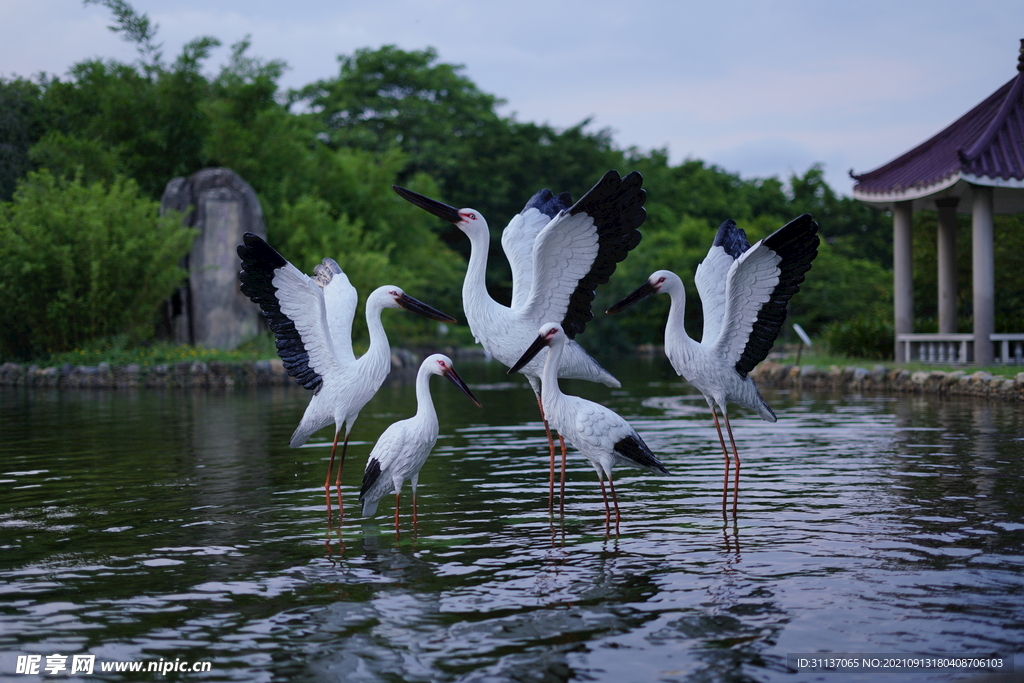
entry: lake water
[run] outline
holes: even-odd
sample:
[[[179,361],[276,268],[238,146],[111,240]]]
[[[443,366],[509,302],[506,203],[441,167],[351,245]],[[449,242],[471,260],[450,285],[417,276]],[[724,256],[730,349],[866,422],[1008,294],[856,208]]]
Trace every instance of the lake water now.
[[[455,362],[485,407],[480,410],[440,377],[432,383],[441,436],[420,477],[418,526],[414,531],[407,506],[396,537],[389,496],[374,519],[359,518],[355,502],[366,455],[383,428],[415,411],[411,378],[400,378],[382,389],[355,423],[345,477],[348,512],[340,529],[326,526],[322,486],[331,442],[328,428],[299,450],[286,444],[309,398],[303,389],[56,391],[0,388],[0,680],[451,681],[923,681],[968,679],[975,674],[945,670],[816,672],[795,666],[791,654],[830,653],[835,656],[998,655],[1024,669],[1024,408],[979,400],[763,392],[780,418],[774,425],[737,410],[732,421],[743,461],[737,515],[722,513],[722,456],[706,404],[660,360],[637,359],[610,366],[624,384],[622,390],[566,381],[562,389],[605,403],[630,421],[673,474],[664,477],[619,467],[615,484],[623,516],[619,535],[606,536],[600,488],[590,464],[570,452],[565,519],[547,515],[547,450],[534,399],[522,376],[508,379],[498,363]],[[99,670],[116,663],[209,663],[207,673],[119,674]],[[18,656],[41,655],[39,676],[18,675]],[[93,656],[94,673],[69,675],[75,654]],[[66,656],[68,671],[44,672],[50,655]]]

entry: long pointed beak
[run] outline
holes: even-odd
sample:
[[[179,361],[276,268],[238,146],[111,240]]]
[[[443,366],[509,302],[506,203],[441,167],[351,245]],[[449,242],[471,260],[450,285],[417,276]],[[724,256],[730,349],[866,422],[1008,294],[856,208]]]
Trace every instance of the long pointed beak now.
[[[649,281],[636,290],[606,310],[606,314],[615,314],[652,295],[657,293],[657,290]]]
[[[404,309],[412,312],[427,318],[447,323],[456,323],[457,319],[430,306],[404,293],[396,299],[396,303]]]
[[[549,345],[549,340],[539,335],[536,340],[527,349],[520,358],[507,372],[507,374],[514,374],[527,364],[545,347]]]
[[[482,408],[482,405],[469,388],[465,382],[453,368],[449,367],[443,371],[443,375],[453,383],[457,387],[478,406]]]
[[[397,194],[411,203],[442,219],[455,224],[459,224],[462,220],[457,209],[433,199],[396,185],[392,185],[393,188]]]

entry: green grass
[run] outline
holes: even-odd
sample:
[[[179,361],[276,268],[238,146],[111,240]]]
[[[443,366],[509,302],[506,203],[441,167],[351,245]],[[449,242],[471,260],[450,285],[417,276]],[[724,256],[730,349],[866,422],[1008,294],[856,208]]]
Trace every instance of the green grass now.
[[[957,365],[929,364],[917,362],[902,363],[898,364],[891,360],[881,360],[852,357],[822,353],[810,353],[805,349],[800,358],[800,365],[813,365],[821,367],[838,366],[859,366],[870,370],[874,365],[882,365],[891,370],[898,369],[905,369],[912,372],[919,371],[939,371],[948,372],[959,370],[969,374],[979,371],[985,371],[995,375],[1013,378],[1020,372],[1024,372],[1024,366],[1018,365],[999,365],[980,367],[972,365]],[[796,360],[796,352],[789,352],[782,358],[774,358],[777,362],[795,364]]]
[[[236,362],[277,358],[273,337],[268,333],[264,333],[233,351],[228,351],[164,342],[154,342],[146,345],[130,346],[120,337],[96,342],[70,351],[54,354],[47,358],[34,361],[38,365],[59,366],[64,364],[94,366],[104,361],[113,366],[123,366],[135,363],[141,366],[151,366],[189,361],[213,361]]]

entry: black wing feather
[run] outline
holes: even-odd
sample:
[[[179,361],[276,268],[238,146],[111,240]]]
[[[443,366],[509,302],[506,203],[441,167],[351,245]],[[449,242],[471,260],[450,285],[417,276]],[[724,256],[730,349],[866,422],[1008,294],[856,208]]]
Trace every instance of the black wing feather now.
[[[774,343],[786,318],[788,302],[798,290],[812,264],[820,241],[817,232],[819,227],[809,214],[803,214],[765,238],[764,245],[780,256],[780,279],[769,299],[760,310],[749,339],[740,358],[735,367],[741,377],[745,377],[755,366],[766,358]]]
[[[363,476],[359,499],[362,500],[366,494],[379,478],[381,474],[380,464],[378,458],[371,458],[368,463]]]
[[[561,323],[566,335],[571,339],[584,330],[588,322],[594,318],[592,306],[597,286],[608,282],[616,267],[641,240],[642,236],[638,229],[646,219],[646,212],[643,206],[646,199],[646,191],[641,188],[643,179],[640,173],[634,171],[622,179],[615,170],[611,170],[568,211],[572,215],[585,213],[594,219],[599,241],[599,250],[590,270],[577,284],[569,302],[567,312]]]
[[[667,470],[649,448],[639,435],[626,436],[614,445],[614,451],[641,467],[654,470],[664,474],[670,474]]]
[[[738,259],[742,254],[748,250],[751,246],[743,229],[737,227],[736,223],[731,218],[721,223],[712,245],[722,247],[733,260]]]
[[[555,196],[551,190],[545,188],[535,193],[527,203],[520,213],[524,213],[531,208],[536,208],[543,214],[550,218],[554,218],[562,211],[570,209],[572,202],[571,196],[569,192],[564,192]]]
[[[247,231],[243,237],[243,243],[236,248],[243,264],[239,275],[241,291],[259,306],[276,338],[277,349],[287,371],[300,385],[317,393],[323,384],[322,376],[310,367],[308,352],[303,341],[292,320],[281,311],[273,280],[275,272],[288,264],[287,260],[264,240],[253,233]]]

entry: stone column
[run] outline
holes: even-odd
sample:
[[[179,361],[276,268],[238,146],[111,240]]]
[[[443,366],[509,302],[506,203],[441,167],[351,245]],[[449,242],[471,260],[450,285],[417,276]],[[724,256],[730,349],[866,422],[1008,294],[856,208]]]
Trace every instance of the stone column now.
[[[956,208],[960,199],[954,197],[935,200],[938,210],[937,252],[938,268],[938,333],[957,333],[957,325],[956,229],[957,225]]]
[[[894,203],[893,210],[894,242],[894,323],[896,335],[913,332],[913,292],[912,269],[912,201],[903,201]],[[896,342],[895,357],[896,362],[905,362],[902,345]]]
[[[189,278],[187,285],[176,296],[172,304],[167,326],[174,341],[213,348],[232,349],[256,335],[261,323],[258,307],[240,292],[237,275],[241,265],[236,250],[244,232],[251,231],[265,238],[266,230],[261,207],[253,189],[237,173],[225,168],[211,168],[202,170],[186,178],[175,178],[167,184],[161,203],[161,210],[172,209],[183,212],[185,224],[198,228],[199,233],[186,261]]]
[[[994,257],[993,192],[991,187],[972,186],[973,193],[972,214],[972,259],[973,305],[974,361],[976,365],[991,365],[994,360],[993,346],[989,337],[995,331],[994,319],[995,312],[994,295],[995,286],[994,277]]]

